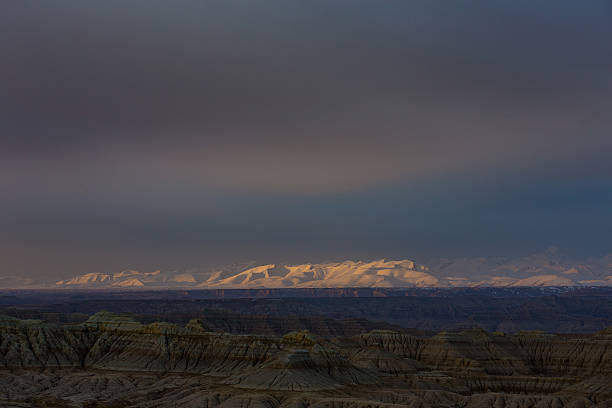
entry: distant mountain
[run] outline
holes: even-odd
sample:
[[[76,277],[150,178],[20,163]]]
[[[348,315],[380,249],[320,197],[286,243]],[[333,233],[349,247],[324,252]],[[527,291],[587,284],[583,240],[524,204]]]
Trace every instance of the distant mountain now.
[[[146,285],[142,281],[149,282],[156,281],[155,277],[160,276],[162,271],[148,272],[141,272],[133,270],[127,270],[114,274],[89,273],[75,277],[71,279],[56,282],[56,286],[75,287],[142,287]]]
[[[349,261],[312,264],[263,264],[249,263],[235,264],[209,270],[160,271],[144,272],[133,270],[125,270],[114,274],[90,273],[55,282],[52,286],[56,288],[127,288],[164,289],[181,288],[204,289],[245,288],[308,288],[353,287],[468,287],[485,286],[489,287],[548,286],[612,286],[612,255],[584,260],[576,260],[560,252],[557,248],[552,247],[542,252],[519,258],[483,258],[437,259],[422,265],[410,260]],[[41,287],[35,281],[0,276],[0,286],[5,287]]]
[[[486,286],[575,286],[586,285],[591,286],[612,285],[612,255],[608,255],[602,258],[591,258],[585,261],[577,260],[565,255],[555,247],[551,247],[542,252],[519,258],[467,258],[451,260],[441,259],[430,262],[428,266],[446,279],[456,283],[465,283],[465,286],[481,285]]]
[[[360,262],[348,261],[337,263],[289,265],[280,265],[270,264],[248,269],[242,272],[224,279],[211,279],[198,285],[202,287],[219,288],[231,288],[235,287],[246,288],[268,287],[273,288],[284,288],[359,287],[436,287],[447,285],[428,272],[427,266],[418,265],[409,260],[390,261],[379,260],[371,262]]]
[[[91,273],[56,282],[55,287],[91,288],[162,287],[221,288],[304,288],[337,287],[433,287],[448,286],[447,282],[441,280],[429,273],[427,267],[419,265],[409,260],[391,261],[379,260],[371,262],[360,262],[348,261],[336,263],[287,265],[268,264],[255,266],[240,270],[233,268],[225,268],[208,272],[142,272],[129,270],[114,274]]]

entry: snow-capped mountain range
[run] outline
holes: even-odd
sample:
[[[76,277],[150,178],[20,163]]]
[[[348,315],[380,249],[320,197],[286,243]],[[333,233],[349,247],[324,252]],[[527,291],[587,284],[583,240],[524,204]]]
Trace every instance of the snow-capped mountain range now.
[[[141,288],[148,289],[188,288],[197,289],[237,288],[319,288],[342,287],[460,287],[484,286],[499,287],[540,286],[612,286],[612,254],[599,258],[592,258],[582,261],[573,260],[555,248],[550,248],[543,252],[517,259],[501,258],[484,258],[440,259],[421,265],[409,260],[348,261],[312,264],[237,264],[209,270],[163,271],[146,272],[127,270],[112,274],[89,273],[56,282],[50,286],[57,288]],[[11,279],[0,277],[0,286],[15,284]],[[41,286],[28,280],[23,286]]]

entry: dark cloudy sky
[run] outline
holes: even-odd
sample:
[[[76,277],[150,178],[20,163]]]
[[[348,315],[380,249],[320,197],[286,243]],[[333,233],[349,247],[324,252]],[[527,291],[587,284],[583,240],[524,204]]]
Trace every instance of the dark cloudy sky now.
[[[179,268],[252,259],[297,261],[354,258],[519,254],[557,245],[575,255],[597,255],[612,251],[612,11],[610,1],[363,1],[231,1],[63,1],[43,2],[8,0],[0,2],[0,275],[65,277],[79,273],[134,268]]]

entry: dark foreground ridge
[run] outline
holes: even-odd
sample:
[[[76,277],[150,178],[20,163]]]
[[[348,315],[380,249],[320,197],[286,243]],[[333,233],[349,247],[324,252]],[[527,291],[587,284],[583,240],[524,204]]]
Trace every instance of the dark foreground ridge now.
[[[287,333],[283,336],[241,335],[211,332],[197,319],[183,326],[159,322],[145,325],[128,317],[100,311],[81,324],[60,326],[39,321],[2,317],[0,323],[0,407],[54,406],[59,407],[300,407],[457,407],[608,407],[612,405],[612,328],[587,335],[554,335],[541,332],[522,332],[511,335],[475,329],[418,336],[390,330],[379,330],[347,337],[323,338],[305,331]]]

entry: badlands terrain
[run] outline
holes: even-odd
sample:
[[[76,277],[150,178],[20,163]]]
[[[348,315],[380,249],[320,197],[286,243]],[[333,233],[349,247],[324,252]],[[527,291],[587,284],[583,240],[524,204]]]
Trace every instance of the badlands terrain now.
[[[612,328],[588,334],[558,335],[529,331],[510,334],[473,329],[427,334],[410,333],[402,330],[380,329],[347,336],[323,336],[307,331],[295,331],[276,336],[251,334],[237,335],[213,331],[197,318],[181,325],[160,322],[143,324],[125,315],[99,311],[79,324],[62,325],[5,317],[0,318],[0,407],[173,407],[316,408],[471,407],[612,407]]]
[[[91,273],[49,283],[6,277],[0,280],[0,295],[0,407],[125,408],[129,407],[350,408],[438,407],[449,408],[503,408],[612,407],[612,256],[576,261],[554,249],[519,259],[479,258],[431,261],[424,265],[408,260],[349,261],[313,264],[239,264],[207,270]]]
[[[239,264],[203,270],[163,271],[143,272],[135,270],[127,270],[115,273],[89,273],[50,283],[17,280],[7,277],[0,281],[0,285],[6,288],[29,287],[84,288],[189,288],[193,289],[234,288],[331,288],[354,287],[476,287],[481,286],[500,287],[585,286],[612,286],[612,255],[596,258],[577,260],[563,254],[553,247],[543,252],[520,258],[484,258],[436,259],[422,265],[410,260],[347,261],[312,264],[255,263]]]

